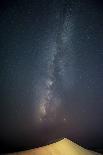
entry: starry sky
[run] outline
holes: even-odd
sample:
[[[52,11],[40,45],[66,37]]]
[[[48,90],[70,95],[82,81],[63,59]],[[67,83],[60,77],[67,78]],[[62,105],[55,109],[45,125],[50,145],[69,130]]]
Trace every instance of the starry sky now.
[[[27,0],[3,1],[0,2],[0,142],[2,149],[5,147],[5,151],[10,151],[26,149],[41,146],[56,141],[64,137],[68,138],[87,148],[103,148],[103,5],[102,1],[92,0],[44,0]]]

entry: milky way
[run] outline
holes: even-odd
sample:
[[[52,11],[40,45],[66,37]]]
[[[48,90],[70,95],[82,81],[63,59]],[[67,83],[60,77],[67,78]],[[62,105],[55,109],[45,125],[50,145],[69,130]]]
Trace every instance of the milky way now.
[[[45,72],[47,73],[43,73],[46,75],[44,81],[40,81],[37,85],[38,98],[38,108],[37,108],[35,113],[39,120],[37,121],[42,122],[43,120],[54,121],[55,121],[56,117],[58,114],[58,112],[64,107],[61,107],[62,104],[61,97],[57,91],[56,87],[57,79],[56,75],[59,74],[57,75],[61,78],[61,82],[65,81],[67,80],[69,87],[72,85],[74,78],[72,74],[72,79],[68,78],[66,68],[67,64],[69,67],[73,72],[73,70],[75,58],[74,57],[73,48],[71,44],[71,40],[73,31],[73,24],[71,19],[71,15],[69,9],[65,15],[65,20],[63,23],[63,14],[55,15],[56,17],[57,23],[59,19],[59,24],[55,30],[53,35],[52,37],[52,33],[48,35],[50,36],[48,38],[45,42],[45,46],[47,46],[47,48],[44,52],[43,59],[44,60],[46,64],[45,67]],[[60,119],[65,122],[67,120],[66,119],[63,114],[63,110],[62,113],[59,114]],[[67,55],[69,59],[69,62],[67,62]],[[67,48],[71,49],[70,50],[66,52]],[[68,48],[68,43],[69,43],[69,47]],[[71,73],[74,74],[74,72]],[[68,53],[68,55],[67,54],[65,53]],[[38,89],[39,87],[39,91]],[[38,111],[38,115],[37,113]]]

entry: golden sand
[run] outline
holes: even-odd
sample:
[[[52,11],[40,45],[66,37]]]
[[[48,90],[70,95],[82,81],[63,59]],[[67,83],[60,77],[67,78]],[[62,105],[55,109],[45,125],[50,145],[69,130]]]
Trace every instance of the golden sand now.
[[[85,149],[84,148],[80,146],[65,138],[55,143],[41,147],[29,150],[16,153],[13,153],[7,155],[99,155],[101,154]]]

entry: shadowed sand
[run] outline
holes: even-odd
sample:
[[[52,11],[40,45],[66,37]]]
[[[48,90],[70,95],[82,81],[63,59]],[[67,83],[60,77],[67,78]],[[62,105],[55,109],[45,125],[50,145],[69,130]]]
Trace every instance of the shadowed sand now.
[[[16,153],[7,154],[10,155],[100,155],[102,154],[98,153],[85,149],[84,148],[80,146],[65,138],[55,143],[41,147],[29,150]]]

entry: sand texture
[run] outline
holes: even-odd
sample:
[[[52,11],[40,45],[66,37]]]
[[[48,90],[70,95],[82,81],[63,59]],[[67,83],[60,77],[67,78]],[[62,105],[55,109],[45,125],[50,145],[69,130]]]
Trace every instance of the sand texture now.
[[[7,155],[100,155],[102,154],[98,153],[85,149],[82,147],[65,138],[55,143],[45,146],[29,150],[16,153],[6,154]]]

